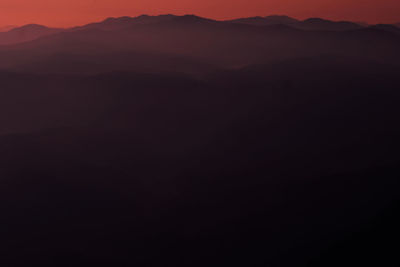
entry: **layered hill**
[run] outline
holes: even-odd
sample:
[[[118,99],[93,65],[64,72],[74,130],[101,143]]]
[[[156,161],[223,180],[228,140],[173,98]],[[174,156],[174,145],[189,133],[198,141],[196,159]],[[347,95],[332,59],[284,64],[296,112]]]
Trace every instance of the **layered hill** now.
[[[144,74],[128,72],[82,75],[1,73],[0,108],[0,170],[1,174],[0,205],[6,227],[0,245],[0,262],[12,262],[20,266],[50,266],[61,261],[77,266],[106,266],[113,263],[160,266],[167,261],[175,266],[217,266],[248,262],[249,258],[282,266],[309,266],[310,261],[330,266],[334,254],[335,263],[345,259],[343,266],[352,266],[356,262],[392,263],[397,261],[397,253],[385,240],[397,239],[397,213],[399,181],[398,157],[400,128],[397,122],[399,112],[399,68],[355,58],[315,57],[246,67],[242,69],[215,71],[201,79],[182,74]],[[376,252],[362,256],[365,248]]]
[[[319,31],[342,31],[353,30],[363,28],[363,26],[357,23],[350,22],[344,21],[331,21],[323,19],[317,18],[312,18],[301,21],[290,17],[284,16],[268,16],[266,17],[256,17],[244,18],[232,20],[229,22],[236,23],[254,25],[262,26],[269,25],[277,25],[281,24],[304,30]]]
[[[191,15],[181,16],[167,15],[163,16],[144,16],[133,18],[126,17],[109,19],[105,21],[51,34],[29,42],[0,47],[0,68],[17,71],[50,72],[67,73],[71,72],[94,73],[113,71],[163,71],[200,73],[210,69],[243,67],[248,65],[268,63],[281,60],[313,56],[333,55],[366,58],[388,63],[398,64],[400,57],[399,47],[400,36],[391,26],[359,28],[344,31],[332,30],[317,31],[305,30],[281,24],[261,26],[210,20]],[[40,28],[39,32],[58,31]],[[305,23],[314,24],[314,19]]]
[[[51,28],[46,27],[41,25],[33,24],[25,25],[21,27],[14,27],[5,31],[0,32],[0,45],[7,45],[21,43],[37,39],[44,36],[53,34],[62,31],[61,29]]]
[[[393,25],[364,26],[313,19],[302,21],[280,16],[229,21],[216,21],[191,15],[183,16],[166,15],[112,18],[100,22],[63,30],[26,26],[29,38],[0,46],[0,209],[2,213],[0,252],[0,266],[199,266],[279,266],[283,267],[338,266],[399,266],[398,249],[392,245],[400,239],[399,223],[400,129],[398,121],[400,110],[400,35]]]

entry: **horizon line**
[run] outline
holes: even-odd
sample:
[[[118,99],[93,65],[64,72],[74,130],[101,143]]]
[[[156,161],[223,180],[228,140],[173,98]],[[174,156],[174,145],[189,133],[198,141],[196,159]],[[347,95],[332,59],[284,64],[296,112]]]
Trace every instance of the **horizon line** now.
[[[148,14],[144,13],[139,15],[132,15],[110,16],[104,16],[97,20],[89,21],[84,23],[72,24],[68,26],[57,26],[49,24],[44,24],[36,22],[32,22],[23,24],[16,25],[12,24],[8,24],[0,25],[0,28],[12,27],[11,30],[16,28],[23,27],[29,25],[39,25],[51,28],[67,29],[77,27],[84,26],[89,24],[102,22],[108,19],[113,18],[122,18],[126,17],[131,18],[135,18],[143,16],[148,16],[153,17],[170,15],[179,17],[188,16],[195,16],[197,17],[221,22],[239,19],[250,18],[257,18],[255,17],[265,18],[273,16],[278,16],[287,17],[301,21],[304,21],[310,19],[320,19],[335,22],[350,22],[359,24],[374,25],[384,24],[393,25],[400,23],[400,21],[391,23],[385,23],[381,22],[377,23],[371,23],[364,21],[359,21],[343,19],[331,19],[323,17],[316,16],[301,18],[293,16],[282,14],[272,14],[264,16],[260,15],[250,16],[237,17],[223,18],[213,18],[205,16],[201,16],[193,13],[192,14],[188,13],[180,15],[176,14],[170,13]]]

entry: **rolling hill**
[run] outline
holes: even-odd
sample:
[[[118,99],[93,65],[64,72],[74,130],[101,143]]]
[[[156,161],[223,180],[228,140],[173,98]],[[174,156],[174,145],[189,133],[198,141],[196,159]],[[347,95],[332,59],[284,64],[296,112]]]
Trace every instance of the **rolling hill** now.
[[[302,30],[283,25],[258,26],[209,20],[194,16],[176,16],[168,15],[155,17],[145,16],[134,18],[108,19],[100,23],[87,25],[82,27],[45,36],[30,42],[0,47],[0,68],[16,71],[48,73],[52,72],[67,73],[74,72],[97,73],[111,71],[138,71],[142,70],[153,72],[168,70],[174,72],[202,73],[207,72],[207,68],[219,69],[224,68],[240,68],[248,65],[270,63],[281,60],[313,56],[333,55],[366,58],[392,64],[398,64],[400,57],[399,49],[400,37],[395,31],[380,27],[371,27],[345,31],[316,31]]]
[[[282,16],[247,18],[234,21],[216,21],[192,15],[145,16],[110,18],[103,21],[69,29],[52,29],[32,24],[0,35],[0,102],[0,209],[2,213],[0,252],[0,265],[13,267],[82,266],[274,266],[289,267],[374,265],[379,266],[399,266],[398,249],[391,244],[400,238],[399,227],[400,127],[398,121],[400,110],[400,36],[393,25],[360,26],[356,24],[313,19],[301,21]]]

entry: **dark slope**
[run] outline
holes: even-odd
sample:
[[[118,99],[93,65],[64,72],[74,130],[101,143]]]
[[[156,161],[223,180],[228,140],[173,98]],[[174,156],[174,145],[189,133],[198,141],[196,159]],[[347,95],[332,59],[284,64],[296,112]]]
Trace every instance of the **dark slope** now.
[[[144,15],[136,17],[130,17],[110,18],[98,23],[94,23],[74,28],[72,30],[94,29],[105,30],[120,30],[141,25],[164,23],[168,23],[172,21],[187,22],[210,22],[222,24],[223,23],[230,23],[258,26],[285,25],[305,30],[324,31],[342,31],[359,29],[363,27],[359,24],[346,21],[332,21],[319,18],[312,18],[302,21],[286,16],[276,15],[261,17],[262,16],[235,19],[226,21],[217,21],[203,18],[193,15],[176,16],[174,15],[165,15],[153,16]]]
[[[126,17],[108,18],[103,21],[72,28],[70,31],[94,30],[109,31],[117,31],[126,30],[141,26],[148,25],[170,24],[177,23],[183,25],[183,24],[200,23],[210,22],[219,23],[213,20],[200,17],[193,15],[187,15],[179,16],[168,14],[164,15],[152,16],[147,15],[143,15],[136,17]]]
[[[399,94],[398,67],[354,58],[316,57],[250,67],[241,70],[218,72],[199,81],[185,76],[120,73],[86,76],[3,75],[9,80],[2,88],[2,114],[14,114],[12,122],[19,122],[27,128],[18,128],[18,134],[3,135],[0,139],[1,205],[3,216],[1,260],[7,266],[107,266],[116,264],[120,266],[216,266],[237,264],[251,266],[308,266],[312,263],[328,266],[331,255],[346,257],[346,248],[336,248],[356,232],[356,241],[383,253],[380,234],[397,228],[390,223],[397,209],[399,148],[398,103]],[[385,251],[385,260],[396,264],[396,250]],[[341,266],[352,266],[358,255],[352,255],[354,260],[341,262]],[[375,256],[368,253],[362,260],[373,260]],[[56,84],[64,85],[54,90]]]
[[[126,17],[108,18],[103,21],[72,28],[73,31],[80,30],[88,30],[92,29],[103,30],[120,30],[132,27],[136,25],[158,23],[162,22],[167,21],[176,17],[177,16],[171,15],[166,15],[154,16],[142,15],[137,17]]]

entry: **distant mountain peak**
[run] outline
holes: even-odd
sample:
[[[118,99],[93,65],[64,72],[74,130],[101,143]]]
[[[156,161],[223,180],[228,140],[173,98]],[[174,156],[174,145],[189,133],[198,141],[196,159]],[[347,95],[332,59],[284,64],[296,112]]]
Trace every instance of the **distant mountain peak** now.
[[[286,15],[272,14],[274,15],[269,15],[264,17],[267,18],[284,18],[295,19]]]
[[[345,21],[333,21],[317,17],[311,18],[306,19],[302,21],[290,17],[285,15],[269,15],[271,16],[261,17],[257,16],[255,17],[241,18],[228,21],[235,23],[246,24],[260,26],[264,26],[277,25],[279,24],[288,26],[303,30],[334,31],[339,31],[352,30],[359,29],[363,27],[359,24],[351,22]]]
[[[51,28],[43,25],[37,24],[27,24],[25,25],[11,29],[8,33],[27,32],[35,33],[42,32],[53,32],[63,30],[59,28]]]
[[[388,24],[378,24],[369,27],[370,29],[374,29],[381,30],[394,33],[400,34],[400,28],[394,25]]]
[[[361,25],[359,24],[354,22],[346,21],[334,21],[326,19],[315,17],[311,18],[309,18],[304,20],[303,22],[306,23],[317,23],[334,24],[346,24]]]
[[[25,25],[24,25],[20,27],[15,28],[12,30],[27,30],[36,29],[34,30],[39,29],[51,29],[48,27],[43,25],[37,24],[27,24]]]
[[[165,21],[171,20],[178,17],[174,15],[169,14],[152,16],[150,15],[145,14],[134,17],[127,16],[119,17],[109,17],[102,21],[89,24],[73,28],[72,30],[80,30],[95,29],[99,29],[108,31],[119,30],[127,29],[135,25],[148,24],[159,23]]]
[[[312,17],[312,18],[305,19],[303,22],[315,23],[318,22],[331,22],[333,21],[329,21],[329,20],[316,17]]]
[[[271,15],[266,17],[256,16],[252,17],[242,18],[231,20],[229,22],[244,24],[256,25],[263,26],[281,24],[289,25],[292,24],[299,22],[299,21],[293,18],[283,15]]]
[[[295,23],[299,21],[299,20],[296,19],[288,16],[286,15],[269,15],[264,18],[271,21],[283,22],[288,23]]]
[[[179,16],[175,16],[174,19],[176,21],[188,23],[199,22],[212,22],[213,20],[197,16],[198,15],[190,14],[186,14],[188,15]]]
[[[121,17],[111,17],[107,18],[101,22],[99,23],[111,23],[128,22],[134,19],[133,17],[125,16]]]
[[[62,31],[62,29],[52,28],[43,25],[35,24],[29,24],[17,27],[5,32],[0,32],[0,44],[2,45],[9,44],[13,44],[30,41],[44,36],[56,33]]]
[[[151,17],[151,16],[147,14],[143,14],[136,17],[137,18],[146,18]]]

